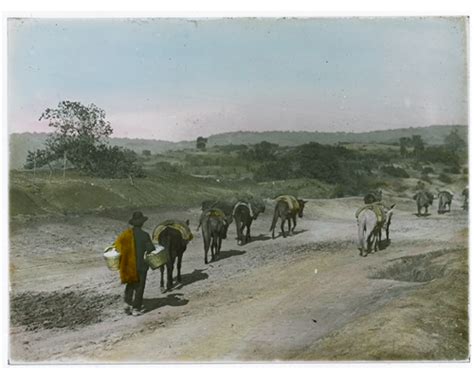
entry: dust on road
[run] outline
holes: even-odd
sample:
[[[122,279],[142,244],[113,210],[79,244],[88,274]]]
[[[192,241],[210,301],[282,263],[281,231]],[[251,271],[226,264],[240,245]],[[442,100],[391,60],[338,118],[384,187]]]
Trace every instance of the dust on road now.
[[[11,362],[109,362],[308,360],[355,359],[366,357],[361,348],[341,354],[331,346],[331,340],[343,343],[345,337],[351,337],[350,324],[364,320],[358,329],[363,336],[371,332],[372,320],[399,301],[416,295],[436,284],[438,292],[448,271],[464,269],[467,243],[467,214],[453,204],[453,213],[420,218],[413,216],[413,204],[406,199],[394,198],[397,205],[391,228],[392,242],[386,249],[364,258],[360,257],[356,245],[357,232],[354,214],[361,201],[357,198],[313,200],[306,205],[304,218],[298,220],[297,233],[291,237],[272,240],[268,231],[271,222],[272,208],[254,223],[251,243],[239,247],[236,242],[233,223],[218,261],[205,266],[201,235],[197,234],[183,256],[183,282],[168,293],[162,294],[159,287],[159,271],[150,272],[145,293],[146,314],[138,318],[124,315],[120,298],[123,290],[116,272],[108,272],[100,253],[126,225],[124,214],[74,217],[14,224],[10,238]],[[160,221],[171,218],[188,219],[196,227],[199,214],[197,209],[145,212],[149,219],[144,228],[150,232]],[[448,341],[460,345],[452,356],[466,358],[464,335],[457,340],[438,340],[440,345]],[[465,303],[457,303],[445,316],[462,317]],[[396,337],[398,322],[382,333],[384,338]],[[433,358],[443,358],[441,346],[437,355],[435,342]],[[448,283],[442,295],[450,297]],[[390,353],[385,353],[382,358],[390,358]],[[404,340],[397,340],[401,349]],[[431,312],[426,317],[436,319]],[[369,358],[379,358],[375,352]],[[412,320],[413,329],[419,326]]]

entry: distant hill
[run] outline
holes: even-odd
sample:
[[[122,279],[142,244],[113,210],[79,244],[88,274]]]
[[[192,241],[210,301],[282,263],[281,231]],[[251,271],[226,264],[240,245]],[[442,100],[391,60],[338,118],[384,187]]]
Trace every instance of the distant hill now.
[[[34,150],[43,148],[45,142],[48,135],[47,133],[21,133],[19,134],[11,134],[9,138],[9,149],[10,165],[10,169],[18,169],[22,168],[26,161],[27,153],[30,150]]]
[[[42,149],[49,134],[47,133],[14,133],[10,135],[9,143],[10,149],[10,169],[21,169],[26,162],[27,152],[30,150]],[[111,138],[110,144],[128,148],[140,153],[144,150],[150,150],[153,154],[166,152],[167,151],[187,148],[191,148],[195,146],[195,142],[173,142],[157,140],[145,139]]]
[[[390,144],[398,142],[399,138],[420,135],[425,142],[432,145],[442,144],[445,138],[453,129],[457,129],[460,136],[467,140],[468,127],[460,125],[438,125],[434,126],[386,130],[358,133],[336,132],[275,131],[257,132],[246,131],[225,133],[213,135],[208,138],[208,147],[231,144],[253,144],[266,141],[284,146],[294,146],[310,142],[317,142],[322,144],[349,143],[383,143]],[[23,133],[19,134],[11,134],[9,142],[10,148],[10,169],[21,169],[25,162],[28,151],[42,148],[47,137],[48,133]],[[195,147],[195,141],[172,142],[159,140],[145,139],[111,138],[110,144],[132,149],[138,153],[149,149],[153,154],[169,151]]]
[[[460,136],[467,140],[467,126],[459,125],[438,125],[434,126],[385,130],[357,133],[349,132],[326,132],[286,131],[250,132],[233,132],[213,135],[208,138],[208,146],[231,144],[252,144],[266,141],[285,146],[292,146],[299,145],[310,142],[317,142],[323,144],[335,144],[340,142],[351,143],[381,143],[388,144],[397,143],[401,137],[410,137],[413,135],[420,135],[425,142],[432,145],[442,144],[445,138],[453,129],[457,129]]]

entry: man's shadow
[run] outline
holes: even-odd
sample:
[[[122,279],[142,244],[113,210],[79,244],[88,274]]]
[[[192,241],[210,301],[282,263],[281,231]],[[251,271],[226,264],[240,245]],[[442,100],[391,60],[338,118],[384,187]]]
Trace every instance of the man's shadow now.
[[[179,298],[184,295],[178,293],[176,294],[169,294],[165,297],[157,298],[147,298],[143,299],[143,305],[145,312],[149,312],[161,307],[168,306],[181,306],[185,305],[190,301],[184,298]]]

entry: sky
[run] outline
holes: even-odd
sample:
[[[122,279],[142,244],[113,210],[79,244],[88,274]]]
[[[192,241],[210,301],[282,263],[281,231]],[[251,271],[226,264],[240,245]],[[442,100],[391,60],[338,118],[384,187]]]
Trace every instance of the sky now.
[[[446,124],[468,124],[466,22],[464,18],[416,18],[241,19],[9,19],[7,32],[8,52],[8,124],[10,133],[51,131],[46,122],[38,120],[44,109],[56,106],[62,100],[79,101],[86,105],[93,103],[103,109],[114,130],[113,136],[178,141],[230,131],[304,130],[309,131],[365,131]]]

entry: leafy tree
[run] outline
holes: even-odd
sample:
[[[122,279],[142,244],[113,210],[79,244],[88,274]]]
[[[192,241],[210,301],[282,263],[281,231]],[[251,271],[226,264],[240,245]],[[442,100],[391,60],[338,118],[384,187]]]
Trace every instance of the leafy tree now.
[[[25,167],[27,169],[33,169],[37,167],[42,167],[46,165],[49,167],[50,173],[52,173],[52,168],[51,163],[56,159],[52,156],[52,152],[48,150],[44,149],[45,150],[28,151],[27,156]]]
[[[49,165],[51,161],[51,157],[50,156],[46,150],[38,150],[34,151],[28,151],[27,156],[27,163],[25,164],[25,168],[28,169],[32,169],[35,165],[39,167],[47,165]]]
[[[254,146],[253,150],[254,156],[255,159],[261,161],[269,160],[273,159],[277,150],[278,146],[277,144],[271,143],[266,141],[262,141]]]
[[[104,177],[119,178],[132,176],[135,177],[143,177],[144,173],[140,167],[136,165],[137,155],[134,151],[116,146],[109,146],[101,143],[93,152],[93,161],[99,161],[102,163],[95,165],[93,173],[95,176]]]
[[[61,101],[56,109],[47,108],[42,114],[39,119],[40,121],[44,119],[49,121],[49,126],[55,130],[55,138],[76,138],[81,137],[88,139],[92,142],[97,142],[110,136],[113,131],[109,122],[105,120],[105,111],[92,104],[85,106],[79,102]]]
[[[116,147],[111,147],[106,144],[113,130],[110,124],[105,118],[105,112],[93,104],[86,106],[79,102],[61,101],[55,109],[47,108],[38,120],[47,120],[54,131],[47,139],[43,150],[29,151],[25,167],[48,165],[54,161],[61,159],[69,162],[77,169],[82,172],[96,176],[107,177],[117,177],[138,176],[142,175],[141,169],[135,164],[137,159],[136,154],[132,151]]]
[[[146,157],[150,157],[151,155],[151,151],[149,150],[143,150],[142,153],[142,155]]]
[[[452,166],[458,166],[461,164],[461,160],[459,156],[455,153],[447,149],[443,146],[429,146],[420,154],[419,158],[424,161],[428,162],[437,163],[441,163]]]
[[[208,139],[201,136],[199,136],[196,141],[196,148],[200,150],[205,150]]]
[[[423,152],[425,148],[424,142],[421,137],[420,135],[413,135],[412,138],[411,142],[414,149],[413,152],[416,158],[420,157]]]
[[[458,131],[457,129],[453,129],[445,138],[444,142],[447,149],[452,152],[456,152],[460,150],[462,150],[466,148],[466,142],[459,136]]]
[[[406,157],[408,155],[408,151],[407,149],[410,145],[410,138],[405,137],[401,137],[399,140],[400,149],[400,153],[402,157]]]
[[[299,178],[304,178],[317,179],[332,184],[340,184],[346,194],[354,195],[367,189],[370,184],[368,178],[372,169],[376,166],[375,159],[370,155],[350,150],[342,146],[338,146],[324,145],[313,142],[288,149],[275,157],[275,158],[262,164],[256,169],[254,177],[257,181],[280,180]]]

